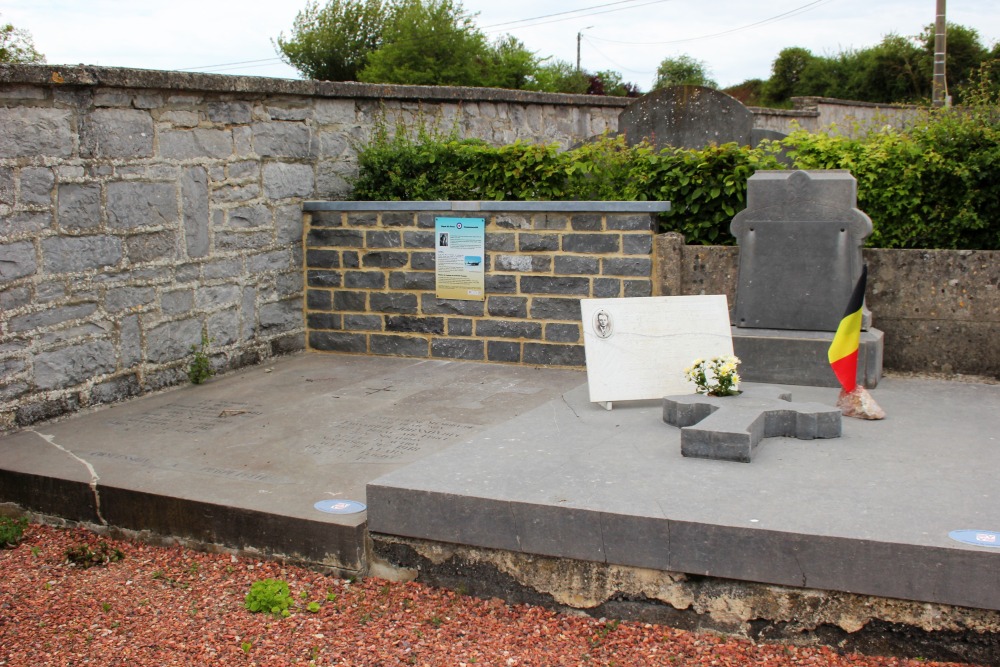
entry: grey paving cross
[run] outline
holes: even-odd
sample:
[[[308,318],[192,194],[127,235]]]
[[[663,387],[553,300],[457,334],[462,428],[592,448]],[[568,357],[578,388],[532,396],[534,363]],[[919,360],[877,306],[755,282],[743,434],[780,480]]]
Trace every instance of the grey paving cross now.
[[[841,436],[841,412],[838,408],[816,403],[796,403],[791,401],[791,392],[772,386],[756,386],[745,389],[741,395],[729,397],[715,397],[703,395],[688,395],[670,396],[663,398],[663,421],[681,428],[681,448],[683,456],[743,462],[750,462],[755,449],[763,438],[786,436],[807,440],[818,438],[833,438]]]

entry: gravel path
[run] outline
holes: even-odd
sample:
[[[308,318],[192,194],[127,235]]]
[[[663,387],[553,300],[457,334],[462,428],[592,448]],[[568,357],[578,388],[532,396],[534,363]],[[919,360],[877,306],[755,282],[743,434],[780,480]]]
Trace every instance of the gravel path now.
[[[933,667],[945,663],[839,654],[832,649],[757,643],[641,623],[617,622],[561,614],[533,606],[511,606],[499,600],[481,600],[413,583],[391,583],[373,578],[353,583],[274,562],[101,538],[86,530],[30,525],[18,547],[0,551],[0,665],[8,667],[90,665],[146,667],[225,665],[339,665],[516,666],[583,665],[749,666],[832,665]],[[243,604],[253,582],[276,577],[288,583],[294,602],[287,618],[249,612]],[[68,564],[67,549],[83,546],[100,554],[103,541],[107,555],[119,550],[123,559],[89,568]]]

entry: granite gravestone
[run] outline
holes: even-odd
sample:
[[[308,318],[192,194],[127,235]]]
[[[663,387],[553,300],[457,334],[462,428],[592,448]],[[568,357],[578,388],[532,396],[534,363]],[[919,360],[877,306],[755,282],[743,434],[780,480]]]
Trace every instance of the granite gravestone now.
[[[825,386],[839,386],[825,355],[863,268],[862,244],[872,230],[870,218],[856,207],[856,180],[845,170],[801,171],[759,171],[748,180],[747,208],[735,216],[730,228],[741,248],[733,333],[735,353],[744,361],[740,371],[744,381]],[[881,377],[882,351],[882,332],[870,328],[863,332],[859,357],[859,384],[873,388]]]
[[[778,132],[753,128],[754,114],[735,98],[714,89],[697,86],[673,86],[653,91],[629,105],[618,117],[618,133],[625,136],[628,144],[634,145],[646,140],[658,149],[670,146],[700,150],[711,143],[720,144],[735,142],[741,145],[756,145],[763,139],[780,139],[786,135]]]

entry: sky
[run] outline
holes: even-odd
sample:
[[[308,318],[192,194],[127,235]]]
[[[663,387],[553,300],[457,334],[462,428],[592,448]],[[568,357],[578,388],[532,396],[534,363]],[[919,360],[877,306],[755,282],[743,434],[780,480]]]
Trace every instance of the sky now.
[[[913,36],[935,20],[937,0],[577,0],[464,0],[463,7],[491,39],[510,33],[538,55],[576,63],[578,41],[581,66],[592,71],[615,70],[645,91],[651,88],[657,66],[664,58],[688,55],[704,63],[711,78],[724,88],[752,78],[768,79],[771,65],[781,49],[799,45],[820,56],[873,46],[889,33]],[[3,0],[0,4],[0,21],[30,32],[37,50],[52,64],[82,64],[300,79],[297,70],[281,62],[272,41],[281,34],[290,35],[295,17],[307,0]],[[1000,41],[1000,0],[948,0],[947,21],[977,29],[987,48]]]

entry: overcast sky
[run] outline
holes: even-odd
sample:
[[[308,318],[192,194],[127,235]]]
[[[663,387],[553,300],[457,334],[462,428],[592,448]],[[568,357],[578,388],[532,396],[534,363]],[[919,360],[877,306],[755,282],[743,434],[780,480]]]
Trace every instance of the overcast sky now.
[[[582,67],[593,71],[613,69],[648,91],[660,60],[687,54],[705,63],[711,76],[722,86],[770,76],[770,65],[782,47],[802,46],[819,55],[832,55],[845,50],[873,46],[886,34],[913,35],[934,20],[937,0],[547,0],[465,0],[463,6],[490,37],[511,33],[538,54],[576,63],[578,34]],[[281,33],[289,34],[296,14],[307,4],[303,0],[5,0],[0,5],[0,22],[10,22],[32,34],[36,47],[51,64],[88,64],[170,70],[186,70],[299,79],[297,71],[281,62],[271,42]],[[948,0],[948,21],[977,29],[986,47],[1000,41],[1000,0]]]

